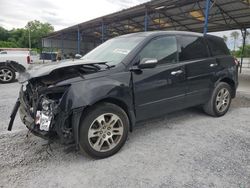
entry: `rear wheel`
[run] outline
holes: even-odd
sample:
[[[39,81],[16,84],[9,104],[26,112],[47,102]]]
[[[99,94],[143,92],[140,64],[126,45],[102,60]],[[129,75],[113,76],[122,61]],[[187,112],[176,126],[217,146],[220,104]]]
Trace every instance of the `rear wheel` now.
[[[10,83],[14,81],[16,76],[15,73],[16,72],[12,69],[6,66],[0,66],[0,82],[3,83]]]
[[[208,114],[217,117],[223,116],[228,110],[230,106],[232,97],[232,88],[228,84],[224,82],[220,82],[215,88],[210,99],[203,107],[204,111]]]
[[[128,134],[129,126],[129,122],[127,114],[119,106],[109,103],[102,103],[95,106],[86,114],[85,114],[80,126],[80,149],[92,157],[97,158],[103,158],[108,157],[114,154],[119,151],[126,141]]]

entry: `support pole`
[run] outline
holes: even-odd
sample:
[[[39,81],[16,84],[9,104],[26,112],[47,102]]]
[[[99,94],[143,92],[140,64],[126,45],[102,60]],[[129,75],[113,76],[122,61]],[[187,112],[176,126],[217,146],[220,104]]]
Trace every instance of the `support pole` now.
[[[243,40],[242,49],[241,54],[240,69],[240,74],[242,71],[243,59],[245,48],[246,38],[247,32],[246,28],[242,28],[244,29],[241,29],[241,32]]]
[[[31,48],[31,36],[30,32],[31,34],[30,28],[30,24],[28,24],[28,28],[29,38],[29,54],[30,56]]]
[[[52,55],[52,38],[50,41],[50,50],[51,62],[53,60]]]
[[[144,23],[144,31],[146,32],[148,29],[148,13],[147,8],[145,12]]]
[[[44,44],[44,39],[42,39],[42,45],[41,52],[43,52]]]
[[[44,50],[44,39],[42,39],[42,46],[41,51],[42,57],[40,54],[40,58],[41,56],[44,64],[44,59],[45,59],[43,54]]]
[[[63,41],[64,37],[62,33],[61,38],[61,52],[63,56],[64,48],[64,39]]]
[[[101,35],[102,44],[104,41],[105,34],[104,31],[104,26],[105,28],[104,23],[102,20],[101,31],[102,32]]]
[[[208,29],[208,20],[209,16],[210,4],[210,0],[206,0],[206,5],[205,16],[204,29],[203,34],[205,35],[207,33]]]
[[[77,32],[77,53],[80,54],[80,39],[81,41],[80,36],[80,29],[78,25]]]

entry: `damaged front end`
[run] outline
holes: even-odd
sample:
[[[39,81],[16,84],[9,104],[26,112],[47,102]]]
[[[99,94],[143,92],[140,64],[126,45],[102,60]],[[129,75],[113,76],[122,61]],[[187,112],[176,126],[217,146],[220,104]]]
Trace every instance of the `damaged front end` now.
[[[30,82],[26,85],[24,84],[21,88],[19,95],[19,100],[20,104],[19,111],[20,117],[22,121],[32,133],[33,133],[44,138],[53,139],[59,136],[59,138],[63,137],[67,137],[67,142],[73,141],[72,132],[70,127],[66,125],[70,114],[64,112],[60,109],[60,105],[62,97],[69,87],[70,86],[50,87],[45,87],[36,82],[34,85]],[[63,127],[64,130],[59,129]],[[63,126],[59,125],[63,123]]]
[[[38,68],[20,74],[19,81],[22,85],[19,93],[19,97],[12,112],[8,130],[11,131],[13,123],[18,110],[18,108],[21,120],[32,133],[43,138],[51,140],[59,139],[61,143],[66,144],[75,142],[76,146],[79,140],[78,129],[79,122],[84,108],[88,105],[92,99],[90,96],[93,96],[90,91],[85,98],[81,97],[88,92],[88,79],[100,77],[101,73],[105,74],[106,70],[111,68],[102,63],[94,64],[88,64],[80,62],[64,62],[66,63],[56,64],[49,66],[45,66],[41,68],[37,67]],[[89,100],[87,103],[84,99]]]

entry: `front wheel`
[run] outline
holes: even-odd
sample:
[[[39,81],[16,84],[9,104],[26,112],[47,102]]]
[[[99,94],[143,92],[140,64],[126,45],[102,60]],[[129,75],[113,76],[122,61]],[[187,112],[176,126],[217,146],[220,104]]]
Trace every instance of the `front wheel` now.
[[[108,157],[114,154],[119,151],[126,141],[128,135],[129,125],[129,120],[127,114],[118,106],[114,104],[108,103],[102,103],[92,107],[84,116],[80,126],[80,149],[92,157],[97,158],[103,158]]]
[[[0,83],[10,83],[14,81],[16,76],[15,73],[16,72],[12,69],[6,66],[0,66]]]
[[[208,114],[212,116],[219,117],[225,115],[228,110],[230,106],[232,98],[232,88],[228,84],[224,82],[220,82],[215,88],[210,99],[203,107],[204,111]]]

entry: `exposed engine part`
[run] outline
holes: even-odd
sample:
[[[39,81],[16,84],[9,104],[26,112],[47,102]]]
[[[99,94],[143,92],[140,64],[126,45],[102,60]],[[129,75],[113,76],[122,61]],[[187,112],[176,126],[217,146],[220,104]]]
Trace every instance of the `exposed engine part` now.
[[[36,118],[35,124],[36,123],[38,125],[40,125],[40,130],[47,131],[49,131],[51,123],[52,116],[51,115],[47,115],[42,111],[37,111]]]
[[[52,100],[48,99],[44,97],[41,100],[40,104],[40,108],[36,113],[35,124],[40,126],[40,130],[45,131],[49,131],[54,114],[55,102]]]

